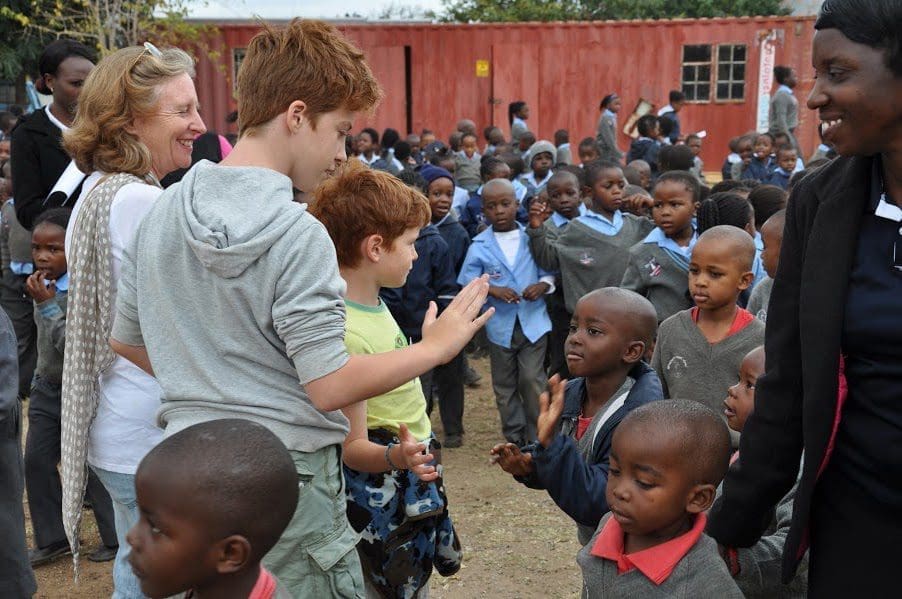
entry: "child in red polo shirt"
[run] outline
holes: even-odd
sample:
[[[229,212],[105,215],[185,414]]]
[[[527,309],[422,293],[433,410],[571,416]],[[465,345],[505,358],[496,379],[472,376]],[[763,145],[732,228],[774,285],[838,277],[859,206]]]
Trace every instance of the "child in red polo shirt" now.
[[[611,512],[602,519],[594,536],[579,553],[577,559],[582,571],[584,584],[582,597],[589,599],[676,597],[739,599],[743,596],[718,553],[715,541],[703,533],[707,519],[704,513],[713,503],[716,488],[729,466],[730,438],[726,427],[714,411],[694,401],[662,400],[641,406],[626,416],[614,434],[606,496]]]
[[[753,239],[745,230],[729,225],[711,227],[700,235],[693,249],[689,264],[688,287],[695,307],[676,313],[661,323],[651,365],[657,372],[663,386],[664,396],[670,398],[691,398],[720,413],[727,390],[734,382],[742,360],[748,352],[764,342],[764,324],[747,311],[737,305],[738,296],[751,285],[754,277],[752,267],[756,251]],[[733,447],[738,447],[739,433],[732,433]]]

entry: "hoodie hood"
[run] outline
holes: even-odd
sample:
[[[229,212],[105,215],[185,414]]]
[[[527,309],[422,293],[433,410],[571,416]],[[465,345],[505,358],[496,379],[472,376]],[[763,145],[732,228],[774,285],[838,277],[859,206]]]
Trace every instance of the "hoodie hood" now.
[[[207,269],[224,278],[238,277],[272,247],[300,218],[306,210],[306,206],[293,202],[293,190],[291,180],[286,176],[266,168],[254,167],[224,167],[202,160],[187,172],[180,183],[171,187],[172,200],[181,204],[183,217],[182,234],[197,258]]]

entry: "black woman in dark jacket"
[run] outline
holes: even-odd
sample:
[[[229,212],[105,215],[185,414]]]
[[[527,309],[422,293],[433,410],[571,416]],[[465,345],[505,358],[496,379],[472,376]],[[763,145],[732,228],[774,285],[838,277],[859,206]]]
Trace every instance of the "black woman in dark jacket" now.
[[[51,103],[20,121],[12,133],[11,159],[13,182],[13,193],[17,217],[24,227],[31,229],[33,220],[44,210],[61,205],[70,195],[64,195],[45,204],[48,195],[71,160],[61,146],[62,131],[70,127],[74,121],[79,94],[85,79],[94,66],[94,54],[89,48],[73,40],[61,39],[50,43],[44,50],[39,60],[40,77],[34,84],[39,92],[52,94],[53,99]],[[70,196],[79,197],[76,189]]]
[[[826,0],[816,21],[812,60],[817,78],[807,106],[818,111],[823,139],[842,156],[800,181],[789,201],[780,263],[770,302],[766,335],[767,373],[758,383],[755,411],[742,433],[740,457],[725,480],[725,494],[712,510],[707,531],[724,547],[748,547],[758,539],[780,497],[793,485],[803,449],[805,459],[784,554],[784,582],[790,578],[806,548],[810,546],[809,597],[886,597],[898,594],[896,555],[902,538],[902,238],[902,21],[902,0]]]

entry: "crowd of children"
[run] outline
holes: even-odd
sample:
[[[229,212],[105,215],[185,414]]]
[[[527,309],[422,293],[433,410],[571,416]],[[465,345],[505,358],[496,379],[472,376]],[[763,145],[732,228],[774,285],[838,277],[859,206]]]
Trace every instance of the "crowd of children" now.
[[[352,532],[341,532],[357,548],[369,597],[426,597],[432,568],[447,576],[461,568],[462,551],[444,489],[441,449],[464,445],[464,385],[476,380],[462,346],[471,329],[454,336],[453,355],[425,354],[424,332],[445,309],[478,330],[469,359],[486,350],[504,441],[487,450],[499,467],[530,488],[544,490],[576,524],[585,597],[729,597],[802,596],[806,589],[804,567],[789,586],[780,586],[778,562],[793,498],[791,492],[778,506],[771,534],[750,549],[720,548],[704,534],[705,521],[753,403],[755,380],[763,371],[764,325],[783,234],[787,189],[829,157],[802,166],[793,140],[766,133],[747,133],[732,139],[720,182],[708,187],[699,155],[704,135],[685,134],[678,114],[685,98],[673,91],[663,112],[639,117],[635,139],[626,153],[616,147],[617,94],[604,97],[598,135],[583,138],[572,153],[567,130],[559,130],[553,142],[536,138],[528,129],[529,107],[524,101],[510,104],[510,141],[498,127],[486,127],[481,148],[475,122],[463,118],[446,145],[427,129],[402,139],[397,130],[363,129],[346,140],[350,164],[307,196],[311,211],[332,240],[343,285],[344,344],[351,357],[417,349],[416,367],[392,364],[392,375],[360,389],[385,388],[403,372],[411,373],[400,386],[361,400],[359,389],[328,406],[342,411],[329,430],[340,437],[347,419],[336,492],[345,493]],[[189,421],[144,457],[135,479],[141,519],[128,535],[131,565],[146,596],[215,596],[223,587],[253,598],[291,595],[261,562],[301,513],[305,490],[297,485],[298,452],[268,430],[263,414],[250,420]],[[68,282],[64,250],[68,209],[41,213],[30,232],[17,223],[2,163],[2,305],[16,325],[21,366],[16,386],[30,401],[25,470],[31,516],[40,547],[59,539],[58,509],[59,414]],[[105,545],[116,549],[116,532],[91,478],[87,486]],[[172,333],[144,320],[148,345]],[[210,176],[205,165],[187,176],[178,193],[190,193],[196,177]],[[433,432],[429,415],[437,405],[444,438]],[[160,228],[148,243],[173,247]],[[172,548],[159,539],[172,529],[181,540]],[[27,318],[22,318],[22,290],[29,296]],[[480,318],[471,304],[486,295]]]

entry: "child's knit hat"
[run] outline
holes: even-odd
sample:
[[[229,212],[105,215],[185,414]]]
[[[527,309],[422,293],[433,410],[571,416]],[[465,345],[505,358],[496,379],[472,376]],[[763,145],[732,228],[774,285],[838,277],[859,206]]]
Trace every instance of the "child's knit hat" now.
[[[454,177],[448,170],[431,164],[426,164],[419,170],[420,174],[426,181],[427,185],[440,178],[447,178],[454,181]]]
[[[555,163],[557,152],[556,148],[553,143],[547,140],[539,140],[530,147],[527,158],[527,165],[531,166],[533,159],[538,155],[542,153],[550,153],[552,157],[552,163]]]

